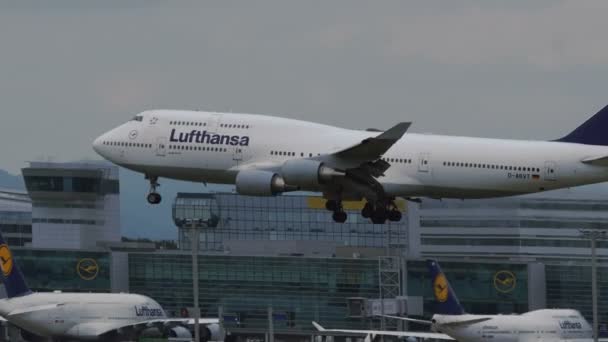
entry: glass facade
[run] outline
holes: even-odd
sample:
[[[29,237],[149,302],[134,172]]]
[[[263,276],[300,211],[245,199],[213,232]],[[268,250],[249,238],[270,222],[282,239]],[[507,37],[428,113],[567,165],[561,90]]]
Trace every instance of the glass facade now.
[[[12,248],[15,261],[23,273],[30,288],[35,291],[45,291],[60,290],[66,292],[111,292],[110,273],[110,253],[62,250],[43,250]]]
[[[497,263],[481,263],[440,261],[441,267],[457,296],[467,312],[474,314],[497,314],[522,313],[528,311],[528,276],[526,264]],[[424,300],[424,307],[425,317],[431,317],[434,312],[434,297],[429,272],[425,261],[407,261],[407,291],[409,296],[422,296]]]
[[[8,244],[11,246],[23,246],[28,243],[31,243],[32,239],[32,218],[31,211],[22,211],[0,210],[0,231]]]
[[[212,317],[217,315],[218,307],[222,306],[225,314],[237,316],[242,328],[267,328],[267,308],[272,305],[275,314],[283,318],[275,323],[275,329],[310,330],[312,319],[333,327],[360,328],[361,320],[347,319],[347,297],[379,298],[378,260],[325,258],[269,257],[201,256],[199,258],[200,294],[201,315]],[[129,253],[129,283],[131,292],[148,295],[158,301],[169,314],[179,314],[181,308],[192,306],[192,268],[190,253]]]
[[[592,319],[592,307],[591,270],[590,266],[546,265],[547,307],[571,308],[579,310],[591,323]],[[597,269],[598,289],[598,312],[600,325],[608,325],[608,267],[604,266]]]
[[[300,195],[288,195],[272,197],[255,197],[226,193],[216,194],[178,194],[174,206],[174,218],[191,218],[195,213],[205,216],[211,209],[219,218],[219,224],[215,229],[201,231],[201,250],[224,250],[224,241],[231,240],[314,240],[331,241],[343,246],[382,247],[388,245],[405,250],[407,239],[407,219],[405,215],[401,222],[382,225],[375,225],[360,216],[361,202],[344,202],[345,209],[348,214],[348,220],[342,224],[333,222],[330,212],[324,209],[325,201],[320,197]],[[190,249],[188,230],[180,230],[179,235],[180,249]],[[399,201],[400,208],[405,209],[405,202]],[[216,203],[210,203],[211,198]],[[199,205],[199,209],[194,208]]]

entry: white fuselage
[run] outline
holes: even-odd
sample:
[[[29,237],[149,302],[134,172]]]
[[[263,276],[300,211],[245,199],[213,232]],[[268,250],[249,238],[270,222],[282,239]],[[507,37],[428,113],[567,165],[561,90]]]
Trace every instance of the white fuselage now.
[[[436,331],[444,333],[459,341],[476,342],[519,342],[542,341],[592,341],[592,328],[577,310],[566,309],[543,309],[525,313],[520,315],[445,315],[433,315],[433,327]],[[466,324],[458,324],[458,322],[480,319],[489,318],[489,319],[478,323]]]
[[[87,339],[93,340],[98,339],[97,332],[101,330],[110,331],[114,327],[132,326],[139,322],[167,318],[161,306],[149,297],[133,294],[70,293],[33,293],[25,296],[0,300],[0,315],[19,327],[37,335],[45,337],[62,338]]]
[[[234,184],[237,173],[243,169],[279,170],[286,160],[315,157],[330,154],[358,144],[365,138],[377,136],[378,132],[352,130],[297,120],[258,115],[164,110],[142,112],[140,121],[132,120],[104,134],[95,140],[94,149],[105,158],[121,166],[150,175],[184,180],[215,183]],[[608,147],[558,142],[506,140],[405,133],[382,157],[392,165],[379,180],[388,196],[420,196],[438,198],[479,198],[504,196],[529,193],[608,181],[608,170],[604,167],[581,162],[587,158],[599,158],[608,155]]]

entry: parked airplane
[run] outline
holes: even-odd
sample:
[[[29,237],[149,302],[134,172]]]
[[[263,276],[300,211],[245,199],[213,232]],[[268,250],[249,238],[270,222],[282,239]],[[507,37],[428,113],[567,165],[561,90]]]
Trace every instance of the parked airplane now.
[[[134,294],[84,293],[34,293],[27,286],[22,273],[18,267],[7,244],[0,234],[0,268],[4,276],[4,284],[8,298],[0,299],[0,316],[22,329],[23,337],[30,341],[64,340],[115,341],[134,340],[140,336],[164,336],[184,338],[191,338],[192,334],[188,328],[194,324],[193,319],[169,319],[160,305],[150,297]],[[202,340],[223,341],[223,333],[220,328],[218,319],[200,319]]]
[[[336,222],[344,222],[347,218],[342,206],[342,200],[368,200],[361,214],[376,223],[401,220],[401,215],[393,200],[398,196],[413,199],[420,197],[443,198],[479,198],[515,195],[608,181],[608,137],[604,132],[608,125],[608,105],[566,137],[553,141],[525,141],[418,134],[405,134],[411,123],[400,123],[385,132],[353,130],[297,120],[260,115],[167,110],[153,110],[140,113],[131,120],[98,137],[93,144],[94,151],[113,163],[144,174],[150,182],[149,203],[156,204],[162,200],[157,190],[159,177],[201,182],[235,184],[240,195],[269,196],[289,191],[305,190],[322,192],[327,199],[326,206]]]
[[[578,311],[569,309],[545,309],[537,310],[518,315],[480,315],[466,314],[443,272],[436,261],[428,259],[427,264],[431,275],[433,291],[435,298],[435,313],[430,321],[402,317],[386,316],[391,318],[400,319],[430,325],[432,330],[439,333],[439,337],[428,337],[431,338],[442,339],[442,335],[459,341],[476,342],[520,342],[543,341],[569,341],[592,342],[592,328]],[[361,333],[369,335],[368,341],[377,335],[390,335],[395,336],[418,337],[410,332],[350,330],[333,329],[332,332],[342,332],[346,334]],[[317,324],[313,323],[318,330],[325,330]]]

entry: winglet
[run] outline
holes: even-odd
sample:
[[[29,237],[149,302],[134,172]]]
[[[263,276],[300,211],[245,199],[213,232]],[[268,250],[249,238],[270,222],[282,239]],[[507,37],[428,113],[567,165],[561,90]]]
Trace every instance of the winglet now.
[[[397,124],[388,130],[379,135],[372,139],[393,140],[399,140],[405,133],[408,130],[412,123],[410,122],[402,122]]]
[[[325,331],[326,329],[321,326],[321,325],[314,321],[312,321],[312,325],[319,331]]]

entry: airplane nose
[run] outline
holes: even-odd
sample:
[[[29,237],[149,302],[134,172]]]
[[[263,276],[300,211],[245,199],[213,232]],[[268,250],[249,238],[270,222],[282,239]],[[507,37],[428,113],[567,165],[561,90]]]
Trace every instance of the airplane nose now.
[[[103,157],[104,157],[103,153],[102,152],[102,148],[104,135],[101,135],[93,141],[92,147],[94,151]]]

